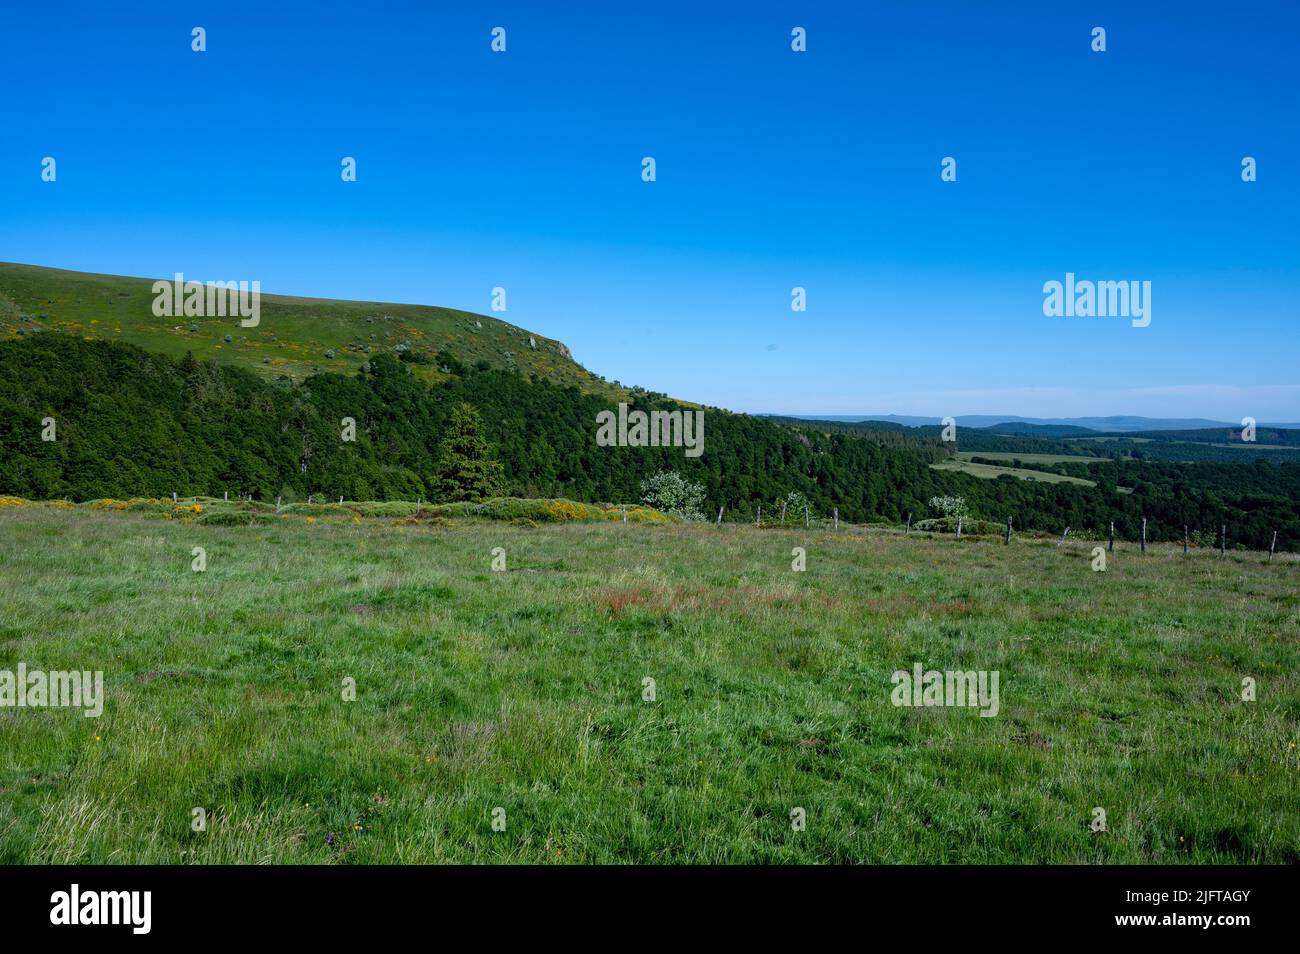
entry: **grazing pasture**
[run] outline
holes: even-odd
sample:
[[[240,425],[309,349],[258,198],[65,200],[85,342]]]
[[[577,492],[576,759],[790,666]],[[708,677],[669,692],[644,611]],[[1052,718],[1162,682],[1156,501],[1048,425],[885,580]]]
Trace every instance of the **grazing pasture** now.
[[[0,669],[103,670],[106,706],[100,719],[69,709],[0,708],[0,862],[170,863],[643,862],[1294,863],[1300,861],[1300,589],[1296,559],[1122,546],[1094,573],[1090,544],[952,539],[842,525],[839,531],[668,523],[491,520],[454,513],[367,516],[324,507],[225,526],[179,507],[162,512],[15,505],[0,508]],[[927,669],[998,671],[1000,711],[988,719],[972,708],[895,707],[890,674],[920,664]],[[806,571],[792,570],[793,547],[806,549]],[[1256,701],[1241,701],[1244,678],[1256,683]],[[1093,831],[1095,808],[1105,809],[1106,831]],[[191,569],[201,546],[207,569]]]
[[[1081,478],[1035,470],[977,463],[963,458],[953,458],[929,465],[935,470],[959,472],[983,479],[995,479],[1006,474],[1022,480],[1052,483],[1068,483],[1091,487],[1096,486],[1095,482]],[[982,457],[991,456],[986,454],[975,454]]]

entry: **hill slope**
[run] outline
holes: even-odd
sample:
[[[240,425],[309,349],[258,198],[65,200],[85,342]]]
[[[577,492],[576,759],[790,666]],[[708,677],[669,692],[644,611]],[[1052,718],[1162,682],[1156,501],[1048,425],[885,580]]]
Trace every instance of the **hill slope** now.
[[[262,295],[259,326],[242,328],[237,318],[156,317],[153,312],[153,279],[96,274],[0,262],[0,341],[40,329],[58,330],[84,338],[123,341],[176,359],[191,351],[199,360],[212,359],[271,377],[285,375],[297,381],[319,370],[353,374],[374,354],[386,352],[403,356],[420,378],[441,381],[437,353],[444,350],[468,366],[483,362],[493,368],[508,368],[587,391],[612,395],[621,392],[575,362],[563,343],[489,316],[431,306]]]

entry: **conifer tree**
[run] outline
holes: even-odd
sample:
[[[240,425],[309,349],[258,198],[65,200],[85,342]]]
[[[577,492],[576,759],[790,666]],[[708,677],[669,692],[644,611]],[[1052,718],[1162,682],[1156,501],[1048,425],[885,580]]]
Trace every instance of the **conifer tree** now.
[[[472,405],[462,402],[453,409],[448,429],[440,445],[435,474],[435,488],[441,498],[450,501],[480,501],[500,493],[502,481],[502,465],[493,457],[488,444],[482,436],[482,421],[478,410]]]

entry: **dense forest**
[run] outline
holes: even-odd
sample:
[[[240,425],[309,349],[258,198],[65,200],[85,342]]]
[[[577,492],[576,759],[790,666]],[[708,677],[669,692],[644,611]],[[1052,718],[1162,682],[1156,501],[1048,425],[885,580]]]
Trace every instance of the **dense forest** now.
[[[674,447],[600,447],[595,440],[597,413],[610,409],[609,399],[507,369],[465,366],[449,353],[436,355],[449,377],[441,384],[427,384],[391,353],[375,355],[355,375],[317,374],[300,383],[260,378],[247,371],[187,356],[179,361],[118,343],[46,333],[0,343],[0,494],[82,500],[110,497],[245,494],[264,500],[302,500],[310,494],[351,499],[438,499],[437,456],[453,412],[463,401],[479,410],[487,444],[500,464],[505,493],[614,502],[639,500],[641,480],[665,469],[704,485],[709,506],[725,506],[728,519],[752,519],[759,505],[771,515],[792,492],[803,495],[819,517],[838,507],[841,520],[898,522],[930,515],[926,502],[935,496],[961,495],[976,518],[1002,523],[1010,516],[1018,529],[1101,534],[1112,520],[1120,537],[1134,539],[1145,516],[1150,540],[1181,539],[1185,524],[1207,541],[1226,523],[1230,544],[1266,548],[1275,529],[1281,550],[1300,546],[1300,465],[1258,462],[1181,465],[1129,460],[1066,465],[1098,486],[1024,481],[1009,476],[990,481],[930,468],[940,451],[929,433],[913,441],[896,428],[863,429],[767,419],[705,409],[705,454],[693,459]],[[663,396],[633,390],[635,407],[645,410],[681,408]],[[345,418],[355,420],[355,440],[344,440]]]

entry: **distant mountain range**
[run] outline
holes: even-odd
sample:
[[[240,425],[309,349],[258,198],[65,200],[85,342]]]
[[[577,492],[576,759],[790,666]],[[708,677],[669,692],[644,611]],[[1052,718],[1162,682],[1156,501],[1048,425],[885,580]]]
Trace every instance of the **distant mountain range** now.
[[[1030,425],[1034,427],[1072,428],[1103,433],[1186,430],[1208,429],[1213,428],[1240,429],[1240,422],[1228,422],[1203,419],[1171,419],[1124,415],[1100,417],[1054,418],[1035,418],[1012,415],[964,415],[954,417],[959,427],[987,428],[1005,425]],[[856,415],[778,415],[809,420],[819,420],[852,423],[875,421],[891,423],[911,427],[941,424],[943,419],[936,417],[860,414]],[[1286,428],[1300,428],[1299,423],[1259,422],[1259,426]],[[1031,431],[1030,427],[1021,428],[1005,427],[1010,432]]]

